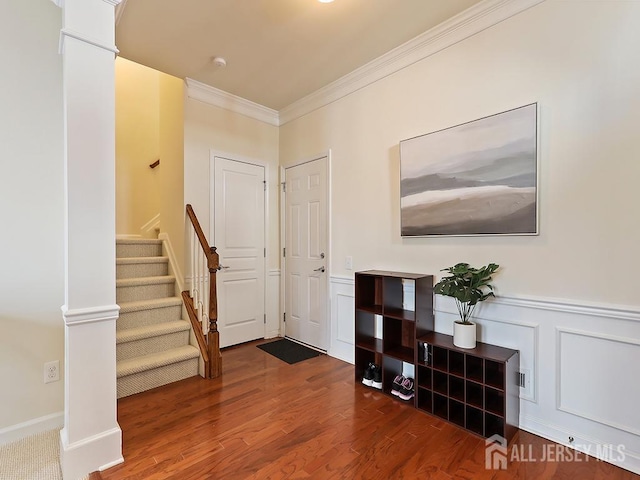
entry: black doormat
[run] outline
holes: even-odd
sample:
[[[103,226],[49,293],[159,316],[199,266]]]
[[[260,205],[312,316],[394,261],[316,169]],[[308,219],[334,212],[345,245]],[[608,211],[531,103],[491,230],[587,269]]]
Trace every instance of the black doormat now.
[[[305,360],[321,355],[322,353],[287,339],[282,339],[263,344],[257,345],[257,347],[270,354],[290,364],[294,364],[299,362]]]

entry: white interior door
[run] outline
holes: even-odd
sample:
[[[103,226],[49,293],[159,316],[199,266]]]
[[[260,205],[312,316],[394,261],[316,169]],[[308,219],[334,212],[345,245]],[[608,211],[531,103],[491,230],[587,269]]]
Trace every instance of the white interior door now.
[[[327,271],[328,263],[327,238],[327,157],[285,169],[285,332],[286,336],[324,350],[328,348],[327,329]]]
[[[265,307],[265,167],[214,156],[213,203],[211,207],[214,217],[211,223],[214,230],[211,236],[219,254],[221,268],[217,275],[218,309],[218,327],[220,334],[220,348],[264,337]]]

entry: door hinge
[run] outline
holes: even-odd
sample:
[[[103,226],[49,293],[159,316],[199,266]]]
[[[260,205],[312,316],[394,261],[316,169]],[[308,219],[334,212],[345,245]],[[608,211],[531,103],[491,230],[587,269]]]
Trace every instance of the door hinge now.
[[[282,191],[285,192],[286,192],[286,183],[284,182],[281,183],[282,187]]]
[[[286,313],[283,313],[283,322],[286,322]]]
[[[286,255],[286,247],[283,247],[283,257],[287,256]]]
[[[264,315],[264,324],[266,324],[266,312]]]
[[[264,187],[264,191],[268,190],[267,189],[267,185],[266,181],[263,181]]]
[[[266,246],[264,249],[264,256],[266,259]]]

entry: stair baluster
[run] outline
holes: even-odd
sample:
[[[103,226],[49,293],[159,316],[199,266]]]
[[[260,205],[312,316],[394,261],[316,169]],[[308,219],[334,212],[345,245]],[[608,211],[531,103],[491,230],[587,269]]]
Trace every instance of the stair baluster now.
[[[192,227],[190,231],[191,241],[190,257],[191,273],[190,290],[181,293],[192,324],[205,366],[205,378],[215,378],[221,375],[221,358],[219,344],[219,333],[217,327],[217,307],[216,274],[219,268],[219,257],[215,248],[209,245],[191,205],[189,203],[185,208]]]

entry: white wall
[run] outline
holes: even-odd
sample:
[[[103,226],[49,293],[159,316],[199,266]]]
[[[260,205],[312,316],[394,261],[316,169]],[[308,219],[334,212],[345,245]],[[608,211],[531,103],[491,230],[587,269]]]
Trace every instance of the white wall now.
[[[332,342],[330,353],[350,361],[353,357],[353,273],[344,268],[346,255],[353,256],[355,270],[373,268],[432,273],[462,260],[474,264],[499,263],[503,267],[494,279],[501,299],[480,310],[480,340],[521,349],[522,367],[532,370],[532,392],[523,392],[521,426],[563,443],[571,435],[581,444],[626,444],[626,467],[640,472],[640,416],[630,400],[640,394],[632,379],[640,357],[640,302],[633,276],[640,264],[635,248],[640,242],[640,228],[635,210],[640,201],[637,127],[640,123],[640,35],[640,2],[585,2],[548,0],[354,93],[280,127],[280,154],[283,165],[332,148],[332,254],[331,271]],[[399,141],[533,102],[540,104],[540,236],[525,237],[426,238],[402,239],[399,233]],[[437,300],[436,330],[450,334],[455,309],[444,300]]]
[[[191,203],[208,240],[214,242],[209,236],[210,228],[210,167],[211,151],[227,154],[232,158],[259,161],[268,165],[267,194],[268,207],[267,266],[267,319],[266,332],[267,336],[277,335],[279,328],[279,245],[278,141],[279,137],[278,127],[188,97],[185,101],[185,125],[184,192],[185,204]],[[189,245],[185,243],[185,250],[189,250]]]
[[[639,2],[564,2],[548,1],[349,96],[281,127],[280,158],[285,165],[330,147],[332,151],[333,250],[332,273],[345,275],[344,256],[353,254],[355,270],[376,265],[433,272],[463,259],[475,263],[493,261],[503,266],[497,282],[500,293],[537,295],[618,304],[639,305],[636,285],[605,280],[638,264],[640,258],[628,256],[640,239],[640,224],[631,221],[626,208],[638,202],[637,184],[640,166],[636,160],[640,147],[634,137],[640,116],[638,31],[631,20],[638,17]],[[399,231],[399,141],[535,101],[539,102],[541,111],[540,158],[540,235],[536,237],[503,237],[400,239]]]
[[[0,278],[0,386],[0,443],[25,434],[25,423],[41,420],[49,426],[62,426],[63,394],[64,381],[44,385],[43,380],[43,363],[53,360],[61,360],[61,372],[64,368],[64,326],[60,308],[64,302],[64,268],[63,259],[64,219],[62,83],[62,58],[58,53],[62,11],[49,0],[9,0],[3,3],[0,19],[0,43],[4,46],[0,57],[3,67],[0,94],[0,200],[2,271]]]

